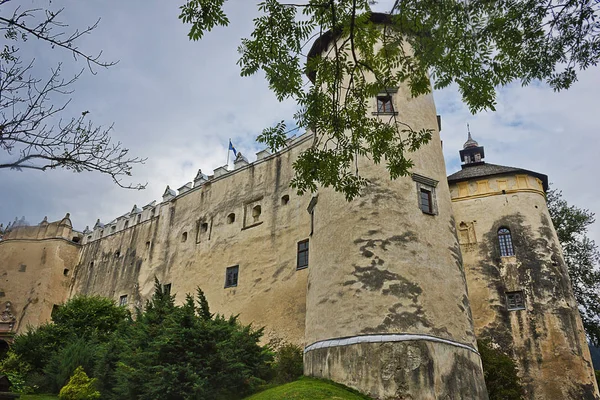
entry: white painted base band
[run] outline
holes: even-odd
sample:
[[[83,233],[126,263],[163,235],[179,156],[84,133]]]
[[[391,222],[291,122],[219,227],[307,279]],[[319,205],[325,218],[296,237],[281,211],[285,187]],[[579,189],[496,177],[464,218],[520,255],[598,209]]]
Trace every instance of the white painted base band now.
[[[324,348],[350,345],[362,343],[377,343],[392,342],[415,341],[427,341],[447,344],[453,346],[469,350],[479,355],[478,350],[469,345],[454,341],[429,335],[417,334],[378,334],[374,335],[365,335],[319,341],[305,347],[304,353],[314,350]]]

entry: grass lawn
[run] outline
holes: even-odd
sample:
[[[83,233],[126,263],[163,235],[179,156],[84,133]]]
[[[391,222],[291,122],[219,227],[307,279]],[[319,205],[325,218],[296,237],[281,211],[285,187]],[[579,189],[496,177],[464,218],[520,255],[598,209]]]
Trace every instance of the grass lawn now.
[[[57,396],[49,395],[21,395],[20,400],[57,400],[58,398]]]
[[[274,387],[246,398],[246,400],[370,400],[370,398],[343,386],[327,381],[320,380],[312,378],[302,377],[298,381]]]

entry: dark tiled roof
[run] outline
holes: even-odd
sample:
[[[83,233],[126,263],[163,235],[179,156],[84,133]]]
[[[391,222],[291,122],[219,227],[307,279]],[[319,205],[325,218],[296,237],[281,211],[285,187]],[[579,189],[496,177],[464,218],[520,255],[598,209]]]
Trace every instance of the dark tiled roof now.
[[[461,170],[448,176],[448,182],[459,182],[477,178],[495,175],[523,173],[531,175],[541,180],[543,184],[544,190],[548,190],[548,180],[547,176],[539,173],[519,168],[498,165],[482,162],[475,165],[463,166]]]

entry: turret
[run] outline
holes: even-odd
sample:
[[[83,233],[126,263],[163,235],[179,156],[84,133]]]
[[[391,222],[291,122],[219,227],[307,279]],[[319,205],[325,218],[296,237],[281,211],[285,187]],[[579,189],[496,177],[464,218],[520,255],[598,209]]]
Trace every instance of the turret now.
[[[448,177],[466,274],[476,334],[478,338],[490,340],[495,347],[512,357],[515,361],[528,399],[545,399],[586,400],[599,399],[587,343],[558,239],[548,211],[545,194],[548,187],[548,179],[546,175],[524,169],[487,163],[483,161],[483,147],[473,141],[469,132],[469,139],[460,153],[461,160],[465,161],[461,170]],[[465,155],[470,156],[482,155],[480,159],[465,160]]]
[[[412,99],[410,87],[403,85],[373,99],[370,115],[385,114],[386,110],[401,110],[403,121],[415,129],[434,128],[431,141],[409,156],[414,163],[411,176],[391,180],[384,166],[374,164],[364,157],[356,160],[361,174],[369,182],[359,198],[347,203],[343,195],[326,188],[319,189],[318,201],[312,201],[310,211],[314,221],[310,242],[310,261],[306,313],[305,374],[334,380],[359,390],[377,399],[488,399],[470,313],[470,309],[441,146],[435,107],[431,94]],[[312,54],[328,48],[330,40],[344,40],[329,33],[322,36],[311,50]],[[381,106],[379,97],[390,104]],[[389,117],[381,115],[382,120],[389,121]]]

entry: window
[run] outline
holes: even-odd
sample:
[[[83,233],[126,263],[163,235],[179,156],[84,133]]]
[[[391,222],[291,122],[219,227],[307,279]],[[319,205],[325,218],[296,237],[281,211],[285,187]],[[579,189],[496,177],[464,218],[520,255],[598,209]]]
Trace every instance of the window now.
[[[121,295],[119,299],[119,306],[123,307],[128,305],[128,296],[126,295]]]
[[[19,272],[25,272],[27,267],[25,264],[21,264],[19,268]]]
[[[170,283],[168,284],[163,285],[163,293],[167,295],[170,295],[171,293],[171,285]]]
[[[525,309],[524,298],[524,292],[522,291],[516,291],[514,292],[507,292],[506,294],[507,308],[509,311],[514,310],[521,310]]]
[[[116,258],[120,257],[120,250],[116,250],[118,251],[115,251],[114,256]]]
[[[87,238],[88,241],[91,241],[92,240],[92,236],[90,234]]]
[[[258,222],[261,214],[261,206],[259,205],[255,205],[257,206],[253,207],[252,212],[253,222]]]
[[[140,223],[141,221],[141,214],[138,214],[137,217],[137,223]]]
[[[424,213],[433,214],[432,193],[431,191],[427,189],[421,188],[420,191],[420,207],[421,209]]]
[[[127,229],[129,225],[129,221],[127,221],[129,220],[125,221],[124,229]]]
[[[281,199],[281,204],[283,205],[287,205],[289,202],[289,195],[284,195]]]
[[[54,304],[52,308],[51,314],[51,318],[53,318],[59,310],[59,305]]]
[[[181,241],[184,242],[188,241],[187,240],[188,233],[186,232],[185,231],[182,235]]]
[[[235,215],[236,214],[232,213],[227,216],[227,223],[229,224],[233,224],[231,223],[235,222]]]
[[[418,206],[421,211],[426,214],[435,215],[438,213],[437,209],[435,189],[437,187],[438,181],[424,176],[412,173],[412,179],[416,182],[417,196]]]
[[[498,237],[500,248],[500,254],[502,257],[511,256],[515,256],[510,230],[507,228],[500,228],[498,231]]]
[[[117,225],[111,227],[111,233],[114,233],[116,230],[116,226]]]
[[[206,233],[208,230],[208,223],[204,222],[205,223],[201,223],[200,228],[200,232],[202,233]]]
[[[309,251],[309,240],[307,239],[297,243],[297,269],[303,269],[308,267]]]
[[[101,230],[100,233],[100,237],[103,237],[104,233],[104,230]]]
[[[226,268],[225,288],[232,287],[236,287],[238,283],[239,266],[234,266]]]
[[[75,237],[72,238],[72,241],[75,243],[79,243],[80,241],[80,237],[75,236]]]
[[[70,270],[65,268],[63,271],[63,275],[66,276],[68,276],[69,272],[69,271]]]
[[[381,96],[377,96],[377,113],[394,113],[392,101],[392,97],[388,95],[379,95]]]
[[[149,241],[148,240],[145,244],[145,247],[147,251],[150,249],[151,242]]]

